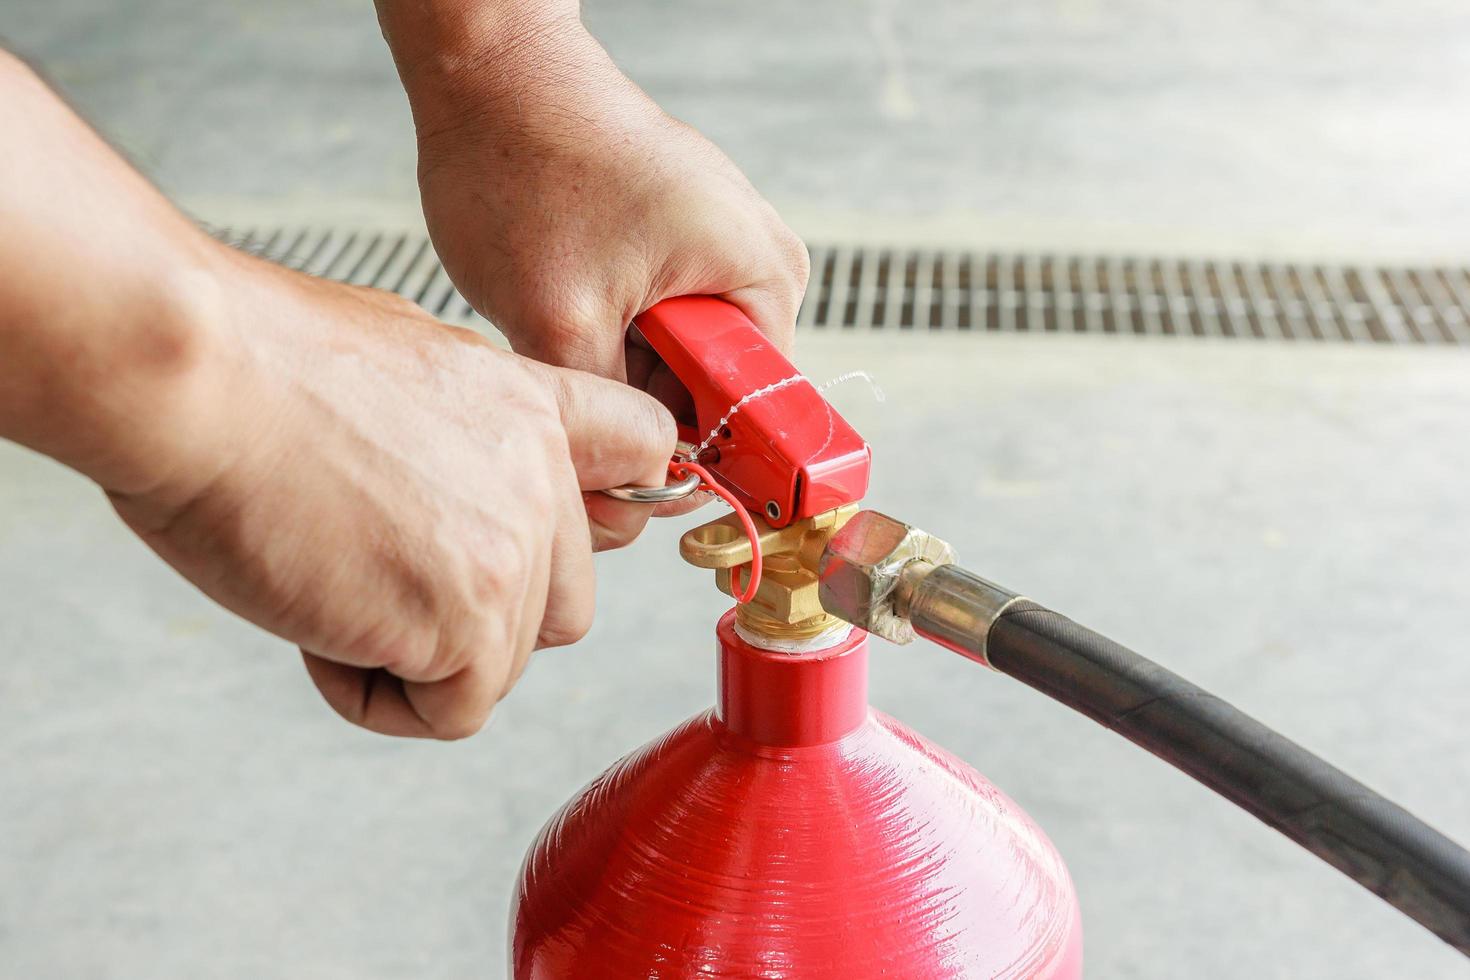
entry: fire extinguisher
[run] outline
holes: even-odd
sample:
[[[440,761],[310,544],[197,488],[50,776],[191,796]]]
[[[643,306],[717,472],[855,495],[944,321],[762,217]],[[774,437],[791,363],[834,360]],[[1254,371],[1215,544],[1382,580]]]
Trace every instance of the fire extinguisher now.
[[[716,585],[738,601],[717,623],[718,704],[616,763],[562,808],[541,831],[525,860],[513,904],[511,966],[517,980],[576,978],[764,978],[948,980],[1081,977],[1082,937],[1077,898],[1061,857],[1031,819],[973,768],[867,704],[868,634],[903,643],[922,636],[1027,684],[1101,722],[1245,808],[1470,955],[1470,853],[1341,772],[1182,678],[1061,616],[959,567],[948,544],[930,534],[857,505],[867,488],[871,452],[861,438],[734,306],[707,296],[661,302],[636,320],[642,334],[689,390],[696,412],[669,488],[621,488],[623,498],[653,503],[700,487],[721,493],[736,512],[685,533],[679,549],[690,564],[716,571]]]

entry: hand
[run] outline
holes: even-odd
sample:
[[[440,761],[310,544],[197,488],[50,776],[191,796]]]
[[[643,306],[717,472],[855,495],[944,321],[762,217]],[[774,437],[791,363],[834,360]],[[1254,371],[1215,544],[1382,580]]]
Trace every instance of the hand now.
[[[500,327],[516,351],[545,362],[582,369],[647,389],[674,408],[682,390],[649,350],[624,344],[631,318],[663,298],[689,294],[719,295],[736,304],[788,354],[809,267],[806,249],[727,157],[695,131],[668,116],[619,71],[574,18],[471,35],[478,50],[418,66],[396,49],[419,129],[420,181],[427,224],[450,276],[471,304]]]
[[[496,349],[476,334],[444,326],[397,296],[315,280],[242,255],[210,239],[173,209],[18,61],[0,52],[0,122],[18,137],[0,158],[0,268],[18,270],[0,283],[0,434],[71,466],[103,486],[123,519],[171,564],[220,604],[306,650],[307,668],[330,704],[351,721],[391,734],[454,737],[474,732],[523,669],[532,648],[574,641],[586,631],[593,608],[592,549],[626,544],[647,520],[647,508],[581,492],[625,483],[662,484],[674,441],[672,418],[652,399],[621,384],[538,364]]]
[[[170,460],[157,480],[129,481],[148,489],[110,493],[119,515],[161,556],[219,603],[302,648],[310,675],[330,705],[349,721],[386,734],[454,738],[474,733],[521,673],[533,648],[574,642],[587,631],[593,608],[592,549],[624,545],[642,528],[648,509],[580,491],[628,483],[661,484],[674,440],[672,418],[649,397],[613,382],[533,363],[496,349],[474,333],[445,326],[389,293],[325,283],[227,252],[208,352],[209,383],[194,386],[210,402],[193,413],[218,427],[188,460]]]

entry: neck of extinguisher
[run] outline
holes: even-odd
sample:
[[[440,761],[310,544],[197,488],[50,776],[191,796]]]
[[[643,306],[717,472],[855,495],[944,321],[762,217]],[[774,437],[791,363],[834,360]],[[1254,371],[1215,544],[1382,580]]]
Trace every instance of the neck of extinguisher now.
[[[840,739],[862,726],[869,716],[867,697],[867,633],[855,628],[835,644],[813,651],[789,652],[763,649],[742,638],[735,630],[735,614],[733,609],[723,616],[717,626],[719,665],[719,718],[731,732],[764,745],[791,747],[826,744]]]

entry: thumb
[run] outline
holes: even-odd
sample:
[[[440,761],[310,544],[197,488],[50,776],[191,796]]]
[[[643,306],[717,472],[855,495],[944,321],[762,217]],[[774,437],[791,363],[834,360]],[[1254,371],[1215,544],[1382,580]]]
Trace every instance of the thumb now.
[[[802,290],[787,282],[776,282],[736,289],[722,294],[722,298],[737,306],[771,341],[785,356],[791,357],[794,345],[796,322],[803,295]]]
[[[671,413],[653,397],[628,385],[578,371],[534,363],[530,366],[542,376],[557,398],[573,465],[583,496],[593,548],[598,551],[625,546],[637,537],[653,512],[652,505],[620,501],[594,491],[622,485],[662,486],[666,480],[668,463],[675,449],[676,427]]]
[[[668,463],[675,449],[676,427],[671,413],[650,395],[621,383],[575,370],[531,362],[526,364],[541,377],[556,397],[573,464],[581,490],[588,491],[628,484],[660,486],[665,482]]]

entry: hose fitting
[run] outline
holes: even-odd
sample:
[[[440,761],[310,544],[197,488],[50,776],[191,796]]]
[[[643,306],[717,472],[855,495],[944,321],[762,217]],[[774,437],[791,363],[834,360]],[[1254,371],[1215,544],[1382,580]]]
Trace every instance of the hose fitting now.
[[[920,635],[988,666],[987,641],[992,624],[1021,596],[954,565],[955,553],[949,544],[927,532],[875,511],[856,513],[833,537],[818,563],[819,595],[823,608],[839,618],[896,643],[907,644]]]

